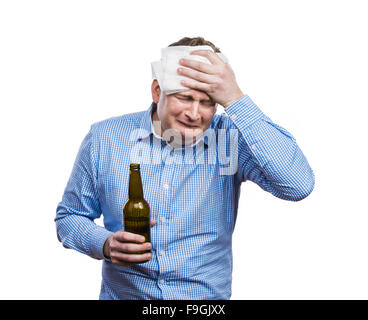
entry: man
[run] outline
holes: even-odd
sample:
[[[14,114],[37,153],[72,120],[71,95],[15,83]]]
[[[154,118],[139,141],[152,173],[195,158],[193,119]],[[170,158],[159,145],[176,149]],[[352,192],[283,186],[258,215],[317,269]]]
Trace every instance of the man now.
[[[158,65],[157,73],[151,87],[153,102],[147,111],[124,115],[93,124],[90,131],[82,142],[73,170],[62,199],[57,208],[56,222],[58,237],[65,247],[74,249],[97,259],[103,259],[103,275],[100,299],[229,299],[231,295],[232,247],[232,235],[236,220],[241,183],[248,180],[252,181],[268,192],[279,198],[291,201],[298,201],[308,196],[314,188],[314,174],[293,136],[287,131],[270,120],[238,86],[233,71],[216,46],[202,38],[184,38],[162,51],[169,53]],[[151,208],[151,243],[144,243],[144,237],[124,231],[122,210],[128,196],[129,166],[130,162],[140,162],[144,196]],[[167,82],[170,66],[168,62],[174,57],[179,65],[172,81]],[[93,221],[103,213],[105,227],[97,226]],[[217,104],[222,104],[226,114],[215,115]],[[179,59],[177,53],[190,48],[184,59]],[[209,46],[209,50],[196,50],[195,46]],[[137,254],[137,252],[151,249],[151,253]]]

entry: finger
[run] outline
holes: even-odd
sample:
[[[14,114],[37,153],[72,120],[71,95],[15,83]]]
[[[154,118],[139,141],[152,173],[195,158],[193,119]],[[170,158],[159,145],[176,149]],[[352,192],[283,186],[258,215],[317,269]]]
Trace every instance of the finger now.
[[[133,233],[128,232],[121,230],[121,231],[116,233],[116,240],[120,241],[121,242],[133,242],[142,243],[145,241],[145,237],[141,235]]]
[[[211,63],[213,65],[219,64],[223,64],[224,62],[217,54],[212,51],[208,50],[195,50],[197,51],[193,51],[189,54],[199,55],[204,57],[208,59]]]
[[[184,76],[186,76],[195,80],[202,82],[209,83],[213,83],[214,81],[214,76],[206,74],[206,73],[196,71],[191,69],[185,68],[178,68],[178,73]]]
[[[195,60],[191,59],[186,59],[184,58],[179,60],[179,63],[184,66],[187,67],[191,68],[204,73],[211,74],[215,74],[216,72],[216,71],[212,65],[210,64]]]
[[[211,87],[210,85],[206,83],[200,82],[193,80],[182,80],[181,83],[182,85],[191,89],[193,89],[203,91],[207,93],[210,93],[211,91]]]
[[[153,227],[157,224],[157,221],[155,220],[151,220],[150,222],[150,226]]]
[[[137,254],[129,254],[118,252],[114,252],[113,254],[112,252],[111,258],[112,262],[123,263],[135,263],[147,261],[151,259],[152,258],[152,254],[151,253]]]
[[[114,245],[113,243],[112,250],[115,251],[119,251],[117,252],[132,254],[146,251],[152,249],[152,247],[151,243],[147,242],[142,244],[133,243],[123,242],[125,243],[117,242]]]

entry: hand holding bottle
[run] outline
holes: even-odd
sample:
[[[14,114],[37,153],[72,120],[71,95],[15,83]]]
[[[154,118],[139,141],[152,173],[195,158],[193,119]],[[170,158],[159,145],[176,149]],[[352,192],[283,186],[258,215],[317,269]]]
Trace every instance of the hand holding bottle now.
[[[105,257],[109,258],[113,264],[120,266],[130,266],[135,264],[140,263],[146,262],[152,258],[152,253],[147,251],[152,249],[152,244],[149,242],[145,242],[145,237],[141,235],[124,231],[125,230],[119,230],[106,239],[103,250]],[[152,220],[150,223],[151,227],[156,226],[156,220]]]

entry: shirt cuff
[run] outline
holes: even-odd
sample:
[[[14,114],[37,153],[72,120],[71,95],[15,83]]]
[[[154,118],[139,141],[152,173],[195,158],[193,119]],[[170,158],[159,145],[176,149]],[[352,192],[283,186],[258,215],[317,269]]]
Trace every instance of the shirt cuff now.
[[[224,110],[239,130],[243,131],[250,126],[259,120],[264,116],[263,112],[260,109],[251,99],[248,95],[244,95],[244,96],[229,106],[224,109]]]
[[[91,237],[91,245],[90,243],[91,256],[92,256],[97,259],[102,259],[109,260],[104,256],[103,251],[103,247],[106,240],[109,236],[113,234],[114,233],[100,226],[96,226],[98,227],[93,230]]]

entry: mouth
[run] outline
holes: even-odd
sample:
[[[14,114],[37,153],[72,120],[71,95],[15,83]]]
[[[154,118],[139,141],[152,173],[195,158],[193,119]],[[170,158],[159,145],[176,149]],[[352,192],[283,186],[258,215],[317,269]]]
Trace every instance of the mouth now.
[[[176,121],[183,126],[194,129],[196,128],[200,128],[199,127],[198,125],[191,125],[178,120]]]

